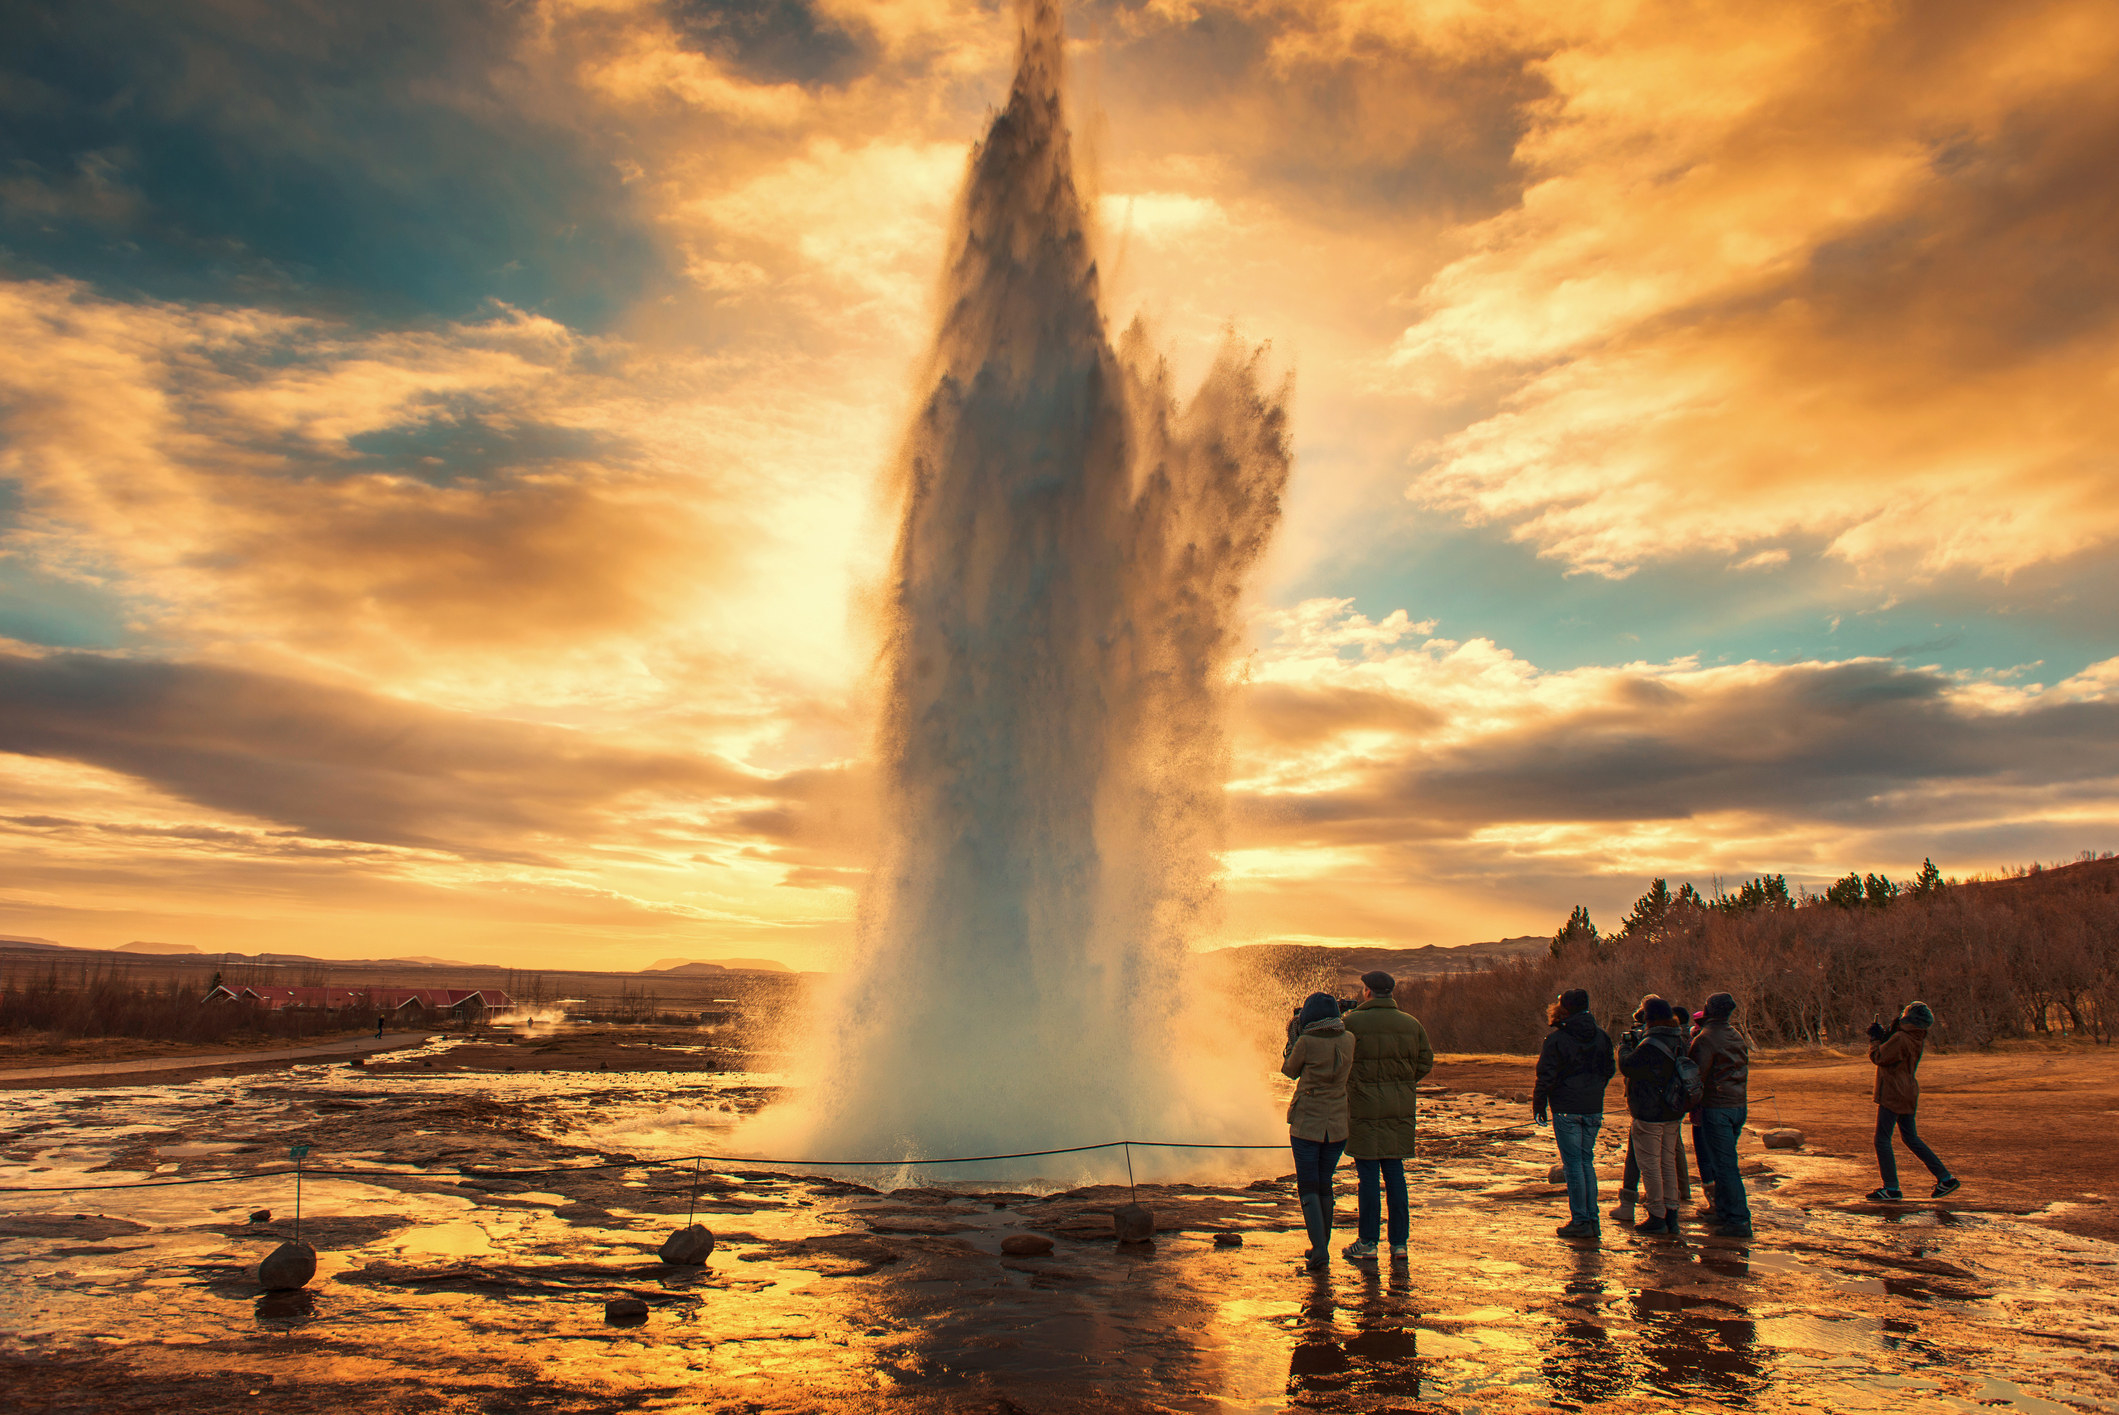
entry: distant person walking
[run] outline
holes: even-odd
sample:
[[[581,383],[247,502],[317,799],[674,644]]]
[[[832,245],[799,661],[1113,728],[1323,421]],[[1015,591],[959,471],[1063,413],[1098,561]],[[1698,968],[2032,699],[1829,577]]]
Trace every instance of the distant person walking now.
[[[378,1013],[376,1021],[376,1028],[375,1037],[377,1041],[382,1040],[384,1035],[385,1015]]]
[[[1678,1171],[1682,1121],[1690,1106],[1681,1095],[1681,1058],[1691,1065],[1672,1005],[1658,995],[1645,998],[1640,1012],[1646,1028],[1629,1031],[1620,1042],[1617,1060],[1619,1070],[1626,1078],[1633,1150],[1640,1166],[1644,1204],[1649,1216],[1633,1230],[1646,1235],[1678,1233]]]
[[[1748,1198],[1738,1167],[1738,1142],[1747,1118],[1749,1038],[1733,1021],[1737,1003],[1730,993],[1716,993],[1709,997],[1690,1048],[1691,1058],[1700,1071],[1704,1102],[1694,1114],[1695,1133],[1702,1145],[1702,1186],[1710,1188],[1718,1236],[1748,1240],[1753,1234]]]
[[[1297,1082],[1287,1112],[1299,1199],[1311,1245],[1305,1256],[1312,1272],[1328,1269],[1333,1207],[1332,1176],[1349,1135],[1348,1079],[1354,1064],[1355,1043],[1340,1016],[1338,1002],[1328,993],[1311,993],[1291,1021],[1281,1070]]]
[[[1562,993],[1548,1011],[1549,1031],[1541,1048],[1532,1100],[1533,1118],[1541,1126],[1550,1117],[1567,1182],[1570,1220],[1555,1231],[1560,1238],[1596,1240],[1601,1238],[1594,1150],[1602,1125],[1606,1087],[1615,1073],[1613,1040],[1592,1018],[1587,990],[1576,988]]]
[[[1357,1260],[1376,1257],[1384,1226],[1382,1213],[1387,1195],[1389,1240],[1394,1261],[1408,1257],[1409,1208],[1403,1161],[1415,1154],[1417,1083],[1433,1069],[1434,1057],[1424,1026],[1394,1002],[1395,979],[1380,970],[1362,975],[1362,1000],[1344,1019],[1356,1045],[1349,1089],[1351,1136],[1346,1150],[1355,1158],[1358,1182],[1358,1240],[1344,1249],[1344,1257]]]
[[[1926,1165],[1937,1181],[1930,1196],[1939,1199],[1953,1193],[1962,1185],[1918,1135],[1915,1120],[1919,1097],[1917,1071],[1928,1033],[1936,1021],[1932,1009],[1922,1001],[1909,1002],[1888,1029],[1878,1023],[1870,1024],[1870,1058],[1877,1068],[1874,1096],[1878,1109],[1875,1145],[1883,1185],[1865,1196],[1876,1203],[1903,1201],[1892,1144],[1894,1128],[1909,1150]]]

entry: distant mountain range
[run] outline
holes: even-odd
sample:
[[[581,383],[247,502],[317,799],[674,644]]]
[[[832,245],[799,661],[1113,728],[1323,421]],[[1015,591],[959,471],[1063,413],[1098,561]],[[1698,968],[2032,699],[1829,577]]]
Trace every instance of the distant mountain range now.
[[[788,966],[775,960],[752,958],[729,958],[705,960],[671,958],[658,961],[640,972],[674,975],[688,975],[730,971],[742,971],[793,972]]]
[[[142,940],[130,942],[112,951],[125,953],[159,955],[196,955],[201,953],[200,949],[193,945]]]
[[[1311,975],[1320,989],[1328,984],[1344,997],[1366,972],[1381,971],[1402,978],[1484,970],[1501,963],[1544,954],[1551,944],[1545,936],[1522,936],[1452,947],[1429,945],[1413,948],[1397,948],[1300,944],[1263,944],[1238,946],[1201,955],[1200,961],[1211,967],[1262,973],[1292,980]]]

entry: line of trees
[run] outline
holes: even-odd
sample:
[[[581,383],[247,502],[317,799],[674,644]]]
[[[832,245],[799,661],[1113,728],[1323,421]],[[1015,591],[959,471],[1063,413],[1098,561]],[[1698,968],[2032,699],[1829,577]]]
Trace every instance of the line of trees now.
[[[1665,879],[1654,879],[1614,934],[1600,933],[1586,908],[1577,907],[1555,935],[1548,956],[1410,983],[1410,1002],[1441,1050],[1534,1052],[1543,1038],[1545,1006],[1565,987],[1586,987],[1601,1022],[1625,1023],[1641,995],[1654,991],[1697,1010],[1709,994],[1725,990],[1739,999],[1740,1020],[1759,1045],[1820,1047],[1857,1044],[1870,1022],[1919,997],[1938,1012],[1937,1045],[1980,1047],[2004,1038],[2074,1034],[2108,1044],[2119,1021],[2119,865],[2109,854],[2050,871],[2036,867],[1998,880],[1946,882],[1931,861],[1904,887],[1879,874],[1849,874],[1822,893],[1790,890],[1783,876],[1762,876],[1708,898],[1687,883],[1673,892]]]

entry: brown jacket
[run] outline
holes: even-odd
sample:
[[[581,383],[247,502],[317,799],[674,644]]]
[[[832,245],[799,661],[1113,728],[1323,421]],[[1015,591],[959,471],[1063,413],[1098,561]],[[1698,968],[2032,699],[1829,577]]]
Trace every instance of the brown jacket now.
[[[1899,1114],[1914,1114],[1917,1110],[1919,1091],[1917,1068],[1924,1050],[1926,1029],[1901,1027],[1879,1042],[1871,1042],[1870,1057],[1877,1067],[1874,1096],[1878,1106]]]
[[[1741,1030],[1726,1020],[1707,1021],[1694,1035],[1690,1048],[1690,1057],[1699,1069],[1704,1089],[1703,1108],[1735,1108],[1747,1105],[1749,1039]]]
[[[1353,1066],[1356,1041],[1337,1017],[1314,1023],[1295,1038],[1283,1059],[1282,1073],[1297,1080],[1287,1114],[1291,1137],[1319,1141],[1346,1140],[1350,1127],[1347,1081]]]

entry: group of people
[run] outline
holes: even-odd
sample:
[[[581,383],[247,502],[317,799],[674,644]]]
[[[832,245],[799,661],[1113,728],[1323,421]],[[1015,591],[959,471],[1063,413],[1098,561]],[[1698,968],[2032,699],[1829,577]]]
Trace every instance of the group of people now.
[[[1570,1220],[1556,1231],[1562,1239],[1595,1241],[1601,1238],[1595,1158],[1609,1082],[1623,1076],[1630,1124],[1621,1198],[1611,1216],[1643,1235],[1677,1235],[1681,1206],[1692,1201],[1684,1132],[1690,1122],[1693,1155],[1717,1236],[1749,1240],[1754,1225],[1736,1148],[1747,1118],[1751,1042],[1736,1021],[1736,998],[1716,992],[1696,1014],[1656,994],[1644,998],[1617,1044],[1593,1017],[1585,989],[1564,991],[1550,1007],[1531,1102],[1534,1121],[1552,1126],[1567,1184]],[[1314,1271],[1328,1266],[1333,1209],[1332,1175],[1342,1153],[1354,1156],[1358,1177],[1358,1240],[1342,1251],[1351,1260],[1377,1257],[1386,1197],[1392,1258],[1405,1259],[1410,1225],[1403,1162],[1414,1153],[1417,1084],[1435,1064],[1423,1025],[1393,1001],[1394,981],[1387,973],[1364,974],[1360,1000],[1345,1004],[1326,993],[1311,993],[1289,1022],[1282,1071],[1296,1082],[1288,1116],[1300,1200],[1311,1245],[1304,1256]],[[1936,1178],[1932,1197],[1947,1197],[1961,1185],[1917,1133],[1918,1067],[1935,1014],[1924,1002],[1912,1002],[1886,1027],[1880,1020],[1869,1029],[1878,1113],[1875,1145],[1883,1184],[1865,1196],[1873,1202],[1902,1202],[1892,1141],[1895,1133]],[[1646,1217],[1635,1219],[1637,1193]]]

